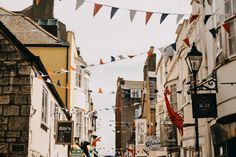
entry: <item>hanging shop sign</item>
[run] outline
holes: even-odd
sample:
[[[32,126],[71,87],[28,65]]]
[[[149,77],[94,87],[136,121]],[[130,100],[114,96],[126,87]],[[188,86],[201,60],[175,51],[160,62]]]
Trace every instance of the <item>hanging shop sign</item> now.
[[[193,94],[191,95],[192,99],[193,117],[194,118],[204,118],[217,117],[217,111],[216,98],[216,94]]]
[[[71,144],[73,141],[73,121],[58,121],[57,126],[56,142],[56,144]]]
[[[175,125],[171,124],[171,122],[167,123],[165,123],[160,125],[161,136],[160,140],[161,144],[162,147],[177,146],[177,130]]]
[[[145,150],[152,151],[156,151],[160,149],[161,147],[160,138],[156,136],[151,136],[147,137],[145,144]]]
[[[71,152],[70,157],[84,157],[83,153],[84,155],[84,153],[82,149],[80,148],[76,149],[71,150]]]

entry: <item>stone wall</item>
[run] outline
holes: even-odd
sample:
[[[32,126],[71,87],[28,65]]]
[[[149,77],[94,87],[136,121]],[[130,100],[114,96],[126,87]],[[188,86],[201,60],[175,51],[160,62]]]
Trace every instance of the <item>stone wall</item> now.
[[[28,148],[29,126],[29,121],[31,102],[31,83],[30,79],[31,69],[31,63],[25,60],[22,55],[15,47],[13,43],[5,37],[1,31],[0,34],[0,157],[27,157]]]

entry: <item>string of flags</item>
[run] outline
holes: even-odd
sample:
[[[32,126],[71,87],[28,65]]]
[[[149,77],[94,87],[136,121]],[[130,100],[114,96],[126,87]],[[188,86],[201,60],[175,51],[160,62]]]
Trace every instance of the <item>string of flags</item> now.
[[[119,8],[114,6],[103,4],[98,3],[87,0],[76,0],[76,5],[75,10],[79,9],[79,7],[80,7],[86,2],[94,4],[93,15],[94,16],[96,16],[99,11],[100,11],[102,7],[106,7],[111,8],[110,17],[111,20],[119,9],[127,10],[129,11],[130,21],[132,22],[137,12],[142,12],[146,13],[145,20],[145,24],[147,24],[154,13],[155,14],[160,14],[161,16],[160,20],[160,24],[162,24],[165,19],[170,15],[177,15],[176,24],[186,15],[190,15],[191,14],[176,13],[151,11],[147,11],[135,9]],[[209,18],[214,15],[224,16],[226,14],[218,14],[212,13],[214,14],[199,15],[201,14],[194,14],[190,16],[189,23],[191,23],[200,16],[204,16],[204,24],[206,24]],[[201,2],[194,0],[198,3],[200,3]],[[211,4],[209,3],[208,3],[209,5]]]

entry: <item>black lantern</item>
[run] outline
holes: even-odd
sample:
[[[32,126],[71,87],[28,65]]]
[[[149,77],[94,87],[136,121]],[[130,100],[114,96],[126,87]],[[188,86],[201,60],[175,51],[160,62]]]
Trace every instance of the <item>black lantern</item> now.
[[[187,55],[185,59],[189,68],[192,73],[197,73],[199,70],[201,65],[202,59],[202,53],[199,51],[197,49],[195,45],[195,43],[193,43],[191,50]]]

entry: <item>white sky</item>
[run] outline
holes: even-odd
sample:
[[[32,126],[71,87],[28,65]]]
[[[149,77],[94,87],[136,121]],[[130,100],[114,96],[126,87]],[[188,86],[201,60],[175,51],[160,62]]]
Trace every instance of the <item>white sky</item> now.
[[[175,42],[175,31],[177,27],[176,22],[176,15],[169,15],[160,26],[160,14],[153,14],[147,25],[145,25],[145,12],[137,12],[132,23],[130,22],[128,9],[169,13],[174,13],[189,14],[191,10],[190,4],[190,0],[121,0],[92,0],[90,1],[125,9],[119,9],[110,21],[110,7],[102,7],[95,17],[93,17],[93,3],[85,2],[76,12],[75,9],[76,0],[55,0],[55,5],[54,16],[67,25],[67,30],[75,32],[77,45],[81,50],[81,54],[88,64],[98,64],[100,58],[103,58],[104,62],[110,62],[110,56],[117,57],[119,54],[125,56],[147,52],[150,46],[155,46],[156,50],[155,52],[159,55],[160,53],[157,48],[168,45]],[[112,63],[90,68],[91,74],[90,89],[93,90],[93,100],[96,107],[98,109],[110,108],[115,105],[115,95],[110,94],[111,91],[116,91],[116,83],[118,76],[122,77],[127,80],[143,80],[143,67],[146,55],[141,55],[132,59],[128,59]],[[114,114],[113,110],[104,111],[99,113],[98,123],[100,124],[97,132],[98,136],[102,136],[102,142],[98,143],[98,148],[106,148],[99,151],[100,155],[110,154],[114,153],[111,148],[114,148],[115,142],[113,128],[114,130],[114,123],[109,121],[114,120]],[[0,6],[6,9],[13,10],[20,10],[32,4],[32,0],[0,0]],[[97,94],[98,87],[104,89],[104,94],[102,95]],[[113,127],[109,125],[113,123]]]

